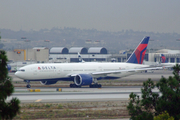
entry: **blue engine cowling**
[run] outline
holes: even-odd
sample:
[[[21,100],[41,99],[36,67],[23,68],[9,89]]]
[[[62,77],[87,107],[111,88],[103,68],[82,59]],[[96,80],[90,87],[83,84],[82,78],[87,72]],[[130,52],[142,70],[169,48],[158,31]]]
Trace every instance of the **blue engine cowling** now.
[[[74,82],[77,86],[86,85],[90,85],[93,81],[93,79],[91,75],[89,74],[79,74],[74,77]]]
[[[56,84],[58,82],[56,81],[40,81],[41,84],[46,85]]]

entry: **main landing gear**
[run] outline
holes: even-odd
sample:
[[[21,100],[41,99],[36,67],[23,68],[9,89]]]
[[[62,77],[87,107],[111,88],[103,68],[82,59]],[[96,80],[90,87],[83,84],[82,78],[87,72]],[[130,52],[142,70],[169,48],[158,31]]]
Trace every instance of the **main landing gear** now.
[[[92,88],[101,88],[103,86],[100,84],[90,84],[89,87]],[[81,88],[81,86],[77,86],[76,84],[70,84],[70,88]]]
[[[90,84],[89,87],[92,88],[101,88],[103,86],[100,84],[98,84],[97,78],[93,78],[93,83],[95,84]]]
[[[102,86],[103,85],[96,83],[98,82],[96,78],[93,78],[93,83],[95,84],[90,84],[89,87],[92,88],[101,88]],[[70,84],[70,88],[80,88],[82,87],[75,84]]]
[[[81,88],[81,86],[77,86],[76,84],[70,84],[70,88]]]
[[[23,81],[27,83],[27,87],[26,85],[27,88],[31,88],[30,81],[29,80],[25,80]]]
[[[92,84],[88,86],[91,88],[101,88],[103,86],[100,84]]]

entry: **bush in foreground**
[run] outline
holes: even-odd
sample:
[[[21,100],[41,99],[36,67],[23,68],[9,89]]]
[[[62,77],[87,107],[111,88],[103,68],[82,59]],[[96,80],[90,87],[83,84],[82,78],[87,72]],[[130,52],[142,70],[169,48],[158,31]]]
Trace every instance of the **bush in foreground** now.
[[[13,94],[14,88],[14,86],[13,88],[11,77],[8,76],[7,63],[7,59],[5,51],[1,50],[0,51],[0,119],[13,119],[20,110],[20,105],[19,107],[20,102],[17,98],[13,98],[8,102],[6,102],[7,98],[7,97],[11,96],[12,92]]]
[[[143,119],[153,120],[154,116],[157,116],[161,114],[165,111],[176,120],[179,120],[180,118],[180,78],[179,74],[180,70],[180,65],[176,64],[173,68],[174,69],[173,74],[174,75],[173,77],[171,76],[167,79],[163,77],[160,80],[157,84],[153,84],[155,83],[150,79],[143,83],[143,87],[141,90],[142,93],[141,100],[139,96],[133,93],[130,94],[130,101],[127,107],[127,108],[131,117],[130,119],[137,120],[145,120]],[[152,91],[152,90],[156,88],[159,90],[160,94]]]

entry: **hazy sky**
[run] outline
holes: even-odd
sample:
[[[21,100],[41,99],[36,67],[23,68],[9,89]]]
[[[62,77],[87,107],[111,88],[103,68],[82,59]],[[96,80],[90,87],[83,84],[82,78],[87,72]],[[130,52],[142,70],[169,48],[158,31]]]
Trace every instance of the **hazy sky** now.
[[[160,32],[160,33],[165,32],[173,32],[180,33],[180,0],[0,0],[0,28],[3,28],[15,30],[38,30],[46,28],[49,29],[56,27],[60,28],[67,27],[74,27],[82,29],[95,29],[105,31],[116,31],[127,30],[131,29],[135,31]]]

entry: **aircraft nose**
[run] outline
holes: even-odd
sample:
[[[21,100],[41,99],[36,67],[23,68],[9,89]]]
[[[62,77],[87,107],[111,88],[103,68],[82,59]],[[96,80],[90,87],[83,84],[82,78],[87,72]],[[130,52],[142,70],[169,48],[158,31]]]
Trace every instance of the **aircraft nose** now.
[[[18,76],[18,72],[15,72],[15,76],[19,77]]]
[[[27,71],[26,73],[25,68],[20,68],[19,70],[15,72],[15,76],[22,79],[26,79],[27,77]]]
[[[22,78],[22,74],[18,71],[16,73],[15,71],[15,76],[19,78]]]

